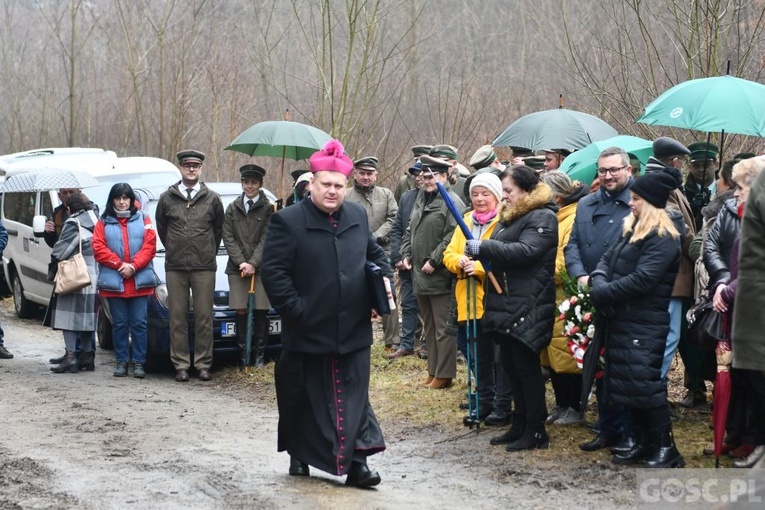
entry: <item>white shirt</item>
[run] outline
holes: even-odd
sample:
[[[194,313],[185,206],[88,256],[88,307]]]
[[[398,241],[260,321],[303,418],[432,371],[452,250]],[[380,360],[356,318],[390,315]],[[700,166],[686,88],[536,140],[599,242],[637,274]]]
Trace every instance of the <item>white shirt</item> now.
[[[192,200],[200,190],[201,192],[201,186],[199,182],[193,187],[192,188],[188,188],[181,182],[178,186],[178,188],[181,193],[184,197],[187,196],[186,189],[191,189],[192,190],[191,195]]]

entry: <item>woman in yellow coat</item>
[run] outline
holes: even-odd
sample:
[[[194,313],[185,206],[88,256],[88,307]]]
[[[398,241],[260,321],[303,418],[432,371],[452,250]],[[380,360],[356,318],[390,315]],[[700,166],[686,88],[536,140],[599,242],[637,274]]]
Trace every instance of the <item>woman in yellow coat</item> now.
[[[563,334],[563,321],[556,321],[553,330],[553,338],[547,349],[547,355],[549,359],[550,375],[556,402],[556,406],[546,420],[546,424],[569,425],[581,423],[583,419],[581,415],[580,400],[582,385],[581,373],[568,347],[568,340]],[[577,181],[572,182],[566,173],[558,171],[550,171],[543,176],[543,180],[553,191],[555,201],[559,208],[557,213],[559,242],[557,251],[555,276],[556,282],[556,301],[559,305],[565,298],[561,276],[566,270],[564,255],[564,249],[568,242],[574,223],[578,201],[589,193],[587,187]]]
[[[466,336],[477,341],[477,378],[476,382],[477,394],[477,414],[473,417],[465,417],[482,421],[494,411],[494,348],[492,342],[481,335],[481,324],[480,320],[483,316],[483,289],[486,273],[482,263],[465,255],[466,238],[460,228],[456,228],[451,240],[444,253],[443,262],[447,269],[457,277],[455,292],[457,304],[458,335]],[[498,211],[502,196],[502,184],[498,177],[492,173],[483,173],[475,176],[470,184],[469,189],[473,210],[465,214],[463,219],[470,228],[475,239],[489,239],[498,221]],[[471,328],[467,329],[468,320],[471,321]],[[472,325],[475,319],[476,328],[474,332]]]

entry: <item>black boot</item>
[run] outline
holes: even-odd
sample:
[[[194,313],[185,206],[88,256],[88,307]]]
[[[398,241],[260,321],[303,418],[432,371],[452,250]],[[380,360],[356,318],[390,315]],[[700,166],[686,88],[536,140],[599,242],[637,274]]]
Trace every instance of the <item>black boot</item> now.
[[[645,467],[650,468],[681,468],[685,466],[685,460],[675,446],[673,435],[670,426],[661,431],[659,435],[659,440],[652,452],[645,460]]]
[[[58,365],[58,364],[62,363],[66,356],[66,350],[65,352],[62,356],[54,358],[49,359],[49,363],[52,364]]]
[[[88,371],[86,370],[94,371],[95,367],[95,362],[94,364],[95,357],[95,353],[93,350],[88,352],[81,352],[78,356],[78,369],[82,371]]]
[[[243,369],[248,364],[246,358],[246,345],[247,323],[247,319],[248,315],[244,314],[236,314],[236,339],[240,354],[240,368]]]
[[[255,310],[255,334],[253,339],[254,351],[254,361],[253,365],[257,368],[262,368],[265,364],[265,350],[268,338],[269,322],[266,310]]]
[[[534,430],[527,428],[523,435],[517,440],[507,445],[506,451],[510,452],[514,452],[526,450],[541,449],[545,449],[549,447],[549,437],[542,426],[541,430]]]
[[[352,463],[346,479],[346,485],[361,487],[370,487],[378,485],[381,480],[380,476],[377,471],[371,471],[365,463],[353,461]]]
[[[309,466],[295,457],[290,456],[290,461],[289,474],[292,476],[309,476],[310,472]]]
[[[66,372],[77,373],[79,369],[79,364],[77,359],[72,351],[67,351],[62,362],[56,367],[51,367],[50,370],[55,373],[62,373]]]
[[[512,424],[509,430],[502,435],[491,438],[490,444],[495,445],[508,445],[521,438],[525,432],[526,426],[526,419],[525,415],[518,413],[512,413]]]
[[[655,448],[654,443],[649,434],[641,429],[641,425],[637,422],[633,421],[634,431],[634,439],[633,446],[628,450],[624,452],[614,452],[612,459],[613,463],[619,465],[634,465],[644,462],[651,454]]]

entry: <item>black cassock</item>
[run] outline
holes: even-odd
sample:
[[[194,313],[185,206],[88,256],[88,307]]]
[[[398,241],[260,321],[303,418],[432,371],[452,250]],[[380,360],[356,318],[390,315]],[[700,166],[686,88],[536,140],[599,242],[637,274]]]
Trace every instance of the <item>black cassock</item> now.
[[[279,413],[278,436],[278,451],[288,451],[290,455],[312,466],[338,476],[347,474],[352,461],[366,462],[366,457],[385,450],[383,435],[368,399],[370,364],[370,348],[366,348],[345,354],[310,354],[291,352],[284,349],[275,369],[275,383]]]

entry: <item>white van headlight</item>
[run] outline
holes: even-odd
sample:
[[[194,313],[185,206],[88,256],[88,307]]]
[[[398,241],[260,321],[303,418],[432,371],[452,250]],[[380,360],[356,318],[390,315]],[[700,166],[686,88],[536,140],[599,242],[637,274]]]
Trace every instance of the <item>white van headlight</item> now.
[[[167,301],[168,299],[168,293],[166,284],[159,284],[155,289],[155,296],[159,305],[165,309],[169,309]]]

